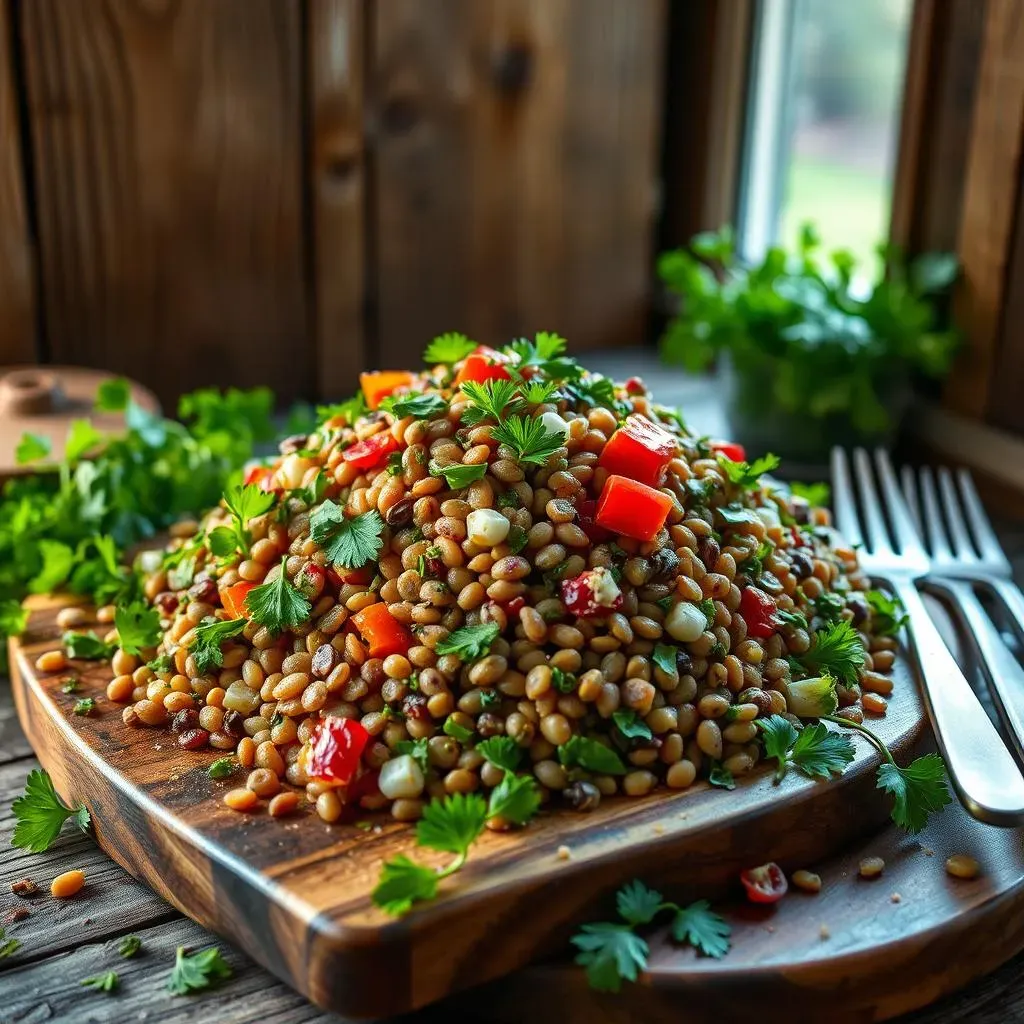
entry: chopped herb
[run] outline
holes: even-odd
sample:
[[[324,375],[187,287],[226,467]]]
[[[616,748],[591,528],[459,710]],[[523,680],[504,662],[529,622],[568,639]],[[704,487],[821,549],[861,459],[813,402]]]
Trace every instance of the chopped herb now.
[[[698,607],[704,614],[707,621],[707,628],[710,630],[714,625],[717,615],[717,608],[714,599],[710,598],[706,598],[698,602]]]
[[[480,691],[481,707],[486,710],[499,705],[501,701],[501,698],[497,691],[490,689],[485,689]]]
[[[566,390],[576,402],[595,408],[601,407],[609,409],[620,419],[630,414],[633,410],[632,404],[628,401],[617,399],[614,382],[600,374],[589,373],[566,386]]]
[[[819,673],[827,672],[846,685],[854,685],[857,681],[859,672],[865,661],[865,652],[860,636],[846,620],[838,620],[815,634],[813,645],[797,659],[806,670]]]
[[[697,507],[702,507],[707,505],[716,488],[716,481],[712,478],[708,477],[706,478],[691,478],[686,481],[685,487],[687,492],[694,500],[693,504]]]
[[[222,643],[240,634],[248,621],[243,617],[231,620],[207,622],[197,626],[195,630],[195,639],[190,651],[199,674],[204,675],[223,665]]]
[[[441,363],[450,364],[460,361],[473,352],[477,347],[477,343],[471,340],[462,333],[454,332],[449,332],[434,338],[430,343],[424,353],[423,358],[428,365],[432,365]]]
[[[845,607],[845,603],[842,597],[831,591],[826,591],[813,601],[814,612],[827,623],[832,623],[839,620]]]
[[[476,625],[460,627],[436,645],[435,652],[440,655],[456,654],[464,663],[486,656],[492,643],[497,637],[500,631],[499,625],[493,621]]]
[[[622,708],[613,713],[612,717],[616,726],[624,737],[631,739],[651,740],[654,736],[651,729],[635,710]]]
[[[62,685],[61,688],[62,692],[66,694],[74,694],[79,688],[79,684],[78,680],[70,676]]]
[[[221,779],[229,777],[237,771],[239,766],[232,756],[217,758],[210,766],[208,770],[209,777],[213,779]]]
[[[524,405],[522,398],[518,394],[519,383],[511,380],[497,379],[484,382],[466,381],[461,386],[461,391],[471,402],[462,415],[462,422],[469,426],[473,426],[488,418],[499,421],[509,413],[522,409]]]
[[[400,475],[403,471],[403,457],[401,452],[394,452],[389,455],[387,465],[387,473],[392,476]]]
[[[141,602],[132,602],[126,606],[118,607],[115,612],[114,624],[118,634],[120,648],[129,654],[139,655],[143,649],[157,646],[162,636],[159,612],[154,608],[150,608]]]
[[[539,405],[550,401],[556,394],[558,390],[558,383],[552,380],[533,379],[524,383],[521,388],[522,394],[528,404]]]
[[[91,697],[86,697],[78,700],[73,707],[73,713],[77,716],[87,716],[92,714],[96,710],[97,706],[95,699]]]
[[[400,396],[390,395],[384,398],[379,407],[399,418],[410,416],[420,419],[431,419],[448,410],[448,404],[443,397],[435,392],[425,394],[404,394]]]
[[[724,767],[722,763],[718,761],[712,761],[709,776],[709,783],[714,786],[730,790],[734,790],[736,786],[735,780],[731,771]]]
[[[809,629],[809,625],[804,614],[800,612],[786,611],[781,610],[776,613],[780,621],[795,628]]]
[[[168,653],[163,653],[145,664],[146,666],[157,675],[171,672],[174,668],[174,662],[172,657]]]
[[[502,735],[488,738],[477,744],[476,749],[490,764],[509,772],[517,771],[521,763],[524,752],[511,737]]]
[[[311,507],[320,503],[332,481],[328,474],[320,470],[316,475],[309,486],[297,488],[292,491],[292,495],[304,502],[307,507]],[[390,461],[388,469],[391,473]]]
[[[71,817],[83,832],[87,832],[90,824],[90,814],[82,803],[70,808],[58,797],[48,773],[36,768],[27,777],[24,794],[13,802],[12,809],[17,822],[11,844],[17,847],[40,853],[48,849],[58,836],[65,821]]]
[[[244,602],[251,615],[252,621],[264,626],[273,632],[301,625],[310,614],[311,603],[288,581],[286,570],[287,556],[282,556],[280,575],[275,580],[250,590]],[[378,515],[375,511],[366,515]]]
[[[541,419],[533,419],[517,415],[510,415],[493,428],[491,436],[494,440],[511,448],[514,452],[518,462],[542,465],[565,444],[565,435],[560,431],[549,431]]]
[[[719,464],[724,471],[729,482],[743,489],[751,489],[758,486],[760,476],[778,468],[781,463],[780,458],[772,453],[756,459],[752,464],[745,461],[737,462],[720,453],[716,457]]]
[[[118,950],[119,954],[124,958],[133,958],[142,948],[142,941],[137,935],[129,935],[124,938],[119,945]]]
[[[178,947],[176,953],[176,961],[167,986],[170,992],[175,995],[185,995],[208,987],[215,983],[230,977],[233,973],[231,967],[223,958],[217,946],[194,954],[188,954],[185,947]]]
[[[652,652],[651,657],[655,665],[668,675],[674,677],[677,673],[677,648],[673,646],[665,644],[657,644]]]
[[[251,539],[248,529],[248,522],[268,511],[276,500],[273,492],[265,491],[255,484],[242,485],[236,484],[227,489],[223,500],[233,519],[233,528],[239,550],[244,549]]]
[[[383,545],[384,521],[375,509],[351,518],[345,516],[342,508],[330,500],[324,502],[310,515],[310,527],[312,540],[323,549],[332,563],[346,568],[357,569],[376,559]]]
[[[744,507],[738,503],[731,503],[733,504],[716,508],[715,511],[727,523],[731,525],[736,525],[751,524],[760,521],[755,512],[751,509]]]
[[[551,666],[551,672],[552,682],[557,690],[561,693],[565,694],[572,693],[576,689],[577,683],[576,677],[572,674],[563,670],[556,666]]]
[[[119,984],[118,974],[113,971],[107,971],[102,974],[82,980],[79,984],[85,987],[90,987],[98,991],[110,993],[116,990]]]
[[[594,739],[580,735],[573,735],[566,743],[558,747],[557,752],[559,762],[566,767],[580,766],[586,770],[597,774],[614,775],[623,775],[627,772],[618,754],[613,750]]]
[[[415,740],[405,740],[398,743],[395,749],[399,754],[411,756],[417,763],[425,774],[430,770],[429,749],[428,740],[425,736]]]
[[[330,405],[321,405],[316,407],[316,417],[322,421],[340,420],[346,425],[353,425],[361,417],[369,411],[364,395],[360,390],[351,398],[343,402]]]
[[[517,509],[522,508],[522,499],[517,491],[510,489],[497,496],[497,507],[500,509],[504,508]]]
[[[86,660],[99,660],[111,657],[116,649],[116,645],[101,640],[93,631],[87,633],[73,632],[65,632],[62,637],[62,642],[71,658]]]
[[[762,734],[766,757],[777,760],[776,783],[782,780],[791,765],[811,777],[827,777],[831,774],[841,774],[856,755],[853,746],[847,737],[829,730],[820,722],[805,727],[799,731],[785,718],[779,715],[773,715],[765,719],[758,719],[755,723]]]
[[[506,541],[513,554],[518,554],[526,547],[529,538],[527,532],[521,527],[517,525],[512,525],[508,535]]]
[[[15,449],[15,461],[17,465],[23,465],[46,458],[50,454],[52,443],[48,437],[30,433],[24,433]]]
[[[436,460],[430,460],[429,471],[431,475],[439,477],[443,476],[448,484],[449,488],[454,490],[466,487],[471,483],[484,477],[488,469],[488,464],[485,462],[473,464],[456,464],[445,466],[440,465]]]
[[[14,954],[21,946],[21,942],[13,938],[7,939],[5,929],[0,926],[0,959],[4,959]]]
[[[887,636],[895,636],[908,621],[908,616],[904,613],[902,602],[894,595],[878,590],[871,590],[864,595],[872,611],[872,630],[876,635]]]
[[[791,494],[795,497],[804,498],[811,506],[820,507],[826,507],[830,504],[831,490],[827,483],[821,482],[805,484],[798,482],[793,482],[789,485]]]
[[[532,775],[517,775],[507,770],[502,780],[490,793],[487,814],[488,818],[500,818],[516,825],[525,825],[539,810],[541,800],[539,788]]]
[[[444,722],[443,728],[443,732],[447,735],[464,744],[473,737],[473,731],[461,725],[449,716]]]
[[[655,603],[661,610],[667,614],[675,603],[675,598],[671,596],[666,596],[655,601]]]

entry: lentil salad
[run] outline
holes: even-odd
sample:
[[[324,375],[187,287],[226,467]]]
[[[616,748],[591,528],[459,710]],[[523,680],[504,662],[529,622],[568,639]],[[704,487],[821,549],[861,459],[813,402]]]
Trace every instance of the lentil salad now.
[[[361,394],[324,412],[314,433],[285,439],[273,463],[253,468],[200,523],[178,523],[166,550],[145,556],[144,594],[158,626],[131,645],[120,620],[105,642],[114,645],[108,698],[122,704],[127,725],[171,729],[181,748],[231,753],[249,775],[224,801],[240,813],[267,806],[275,817],[295,811],[301,791],[323,821],[336,823],[349,809],[384,810],[401,821],[418,821],[432,798],[497,790],[512,772],[529,780],[529,813],[550,800],[586,812],[613,795],[644,796],[660,785],[683,790],[701,778],[728,787],[765,757],[758,721],[838,715],[854,722],[885,711],[900,611],[859,572],[856,554],[831,530],[829,514],[767,476],[776,460],[748,461],[739,446],[693,436],[677,411],[660,407],[636,377],[620,385],[585,370],[565,355],[562,338],[541,334],[495,351],[450,334],[431,343],[424,372],[363,373]],[[528,812],[491,816],[492,829],[522,823]]]

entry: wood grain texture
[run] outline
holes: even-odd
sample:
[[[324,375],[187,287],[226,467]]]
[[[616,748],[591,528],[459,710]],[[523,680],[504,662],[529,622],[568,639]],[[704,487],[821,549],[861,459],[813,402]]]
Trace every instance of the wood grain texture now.
[[[16,84],[13,55],[10,45],[11,0],[0,0],[0,363],[33,363],[37,359],[32,250],[26,213],[21,132],[16,107]]]
[[[355,390],[359,372],[365,368],[365,345],[367,278],[366,206],[368,202],[367,164],[363,132],[365,23],[366,4],[360,0],[311,0],[308,8],[307,59],[309,64],[311,228],[314,255],[312,283],[315,311],[317,398],[335,400],[346,397]]]
[[[662,0],[586,0],[440,0],[427,6],[412,0],[375,3],[372,37],[375,186],[372,217],[377,250],[375,298],[379,325],[379,360],[382,365],[403,365],[419,358],[424,338],[448,330],[462,330],[490,343],[539,329],[560,330],[577,349],[633,343],[642,339],[649,289],[651,228],[655,209],[661,43],[665,6]]]
[[[989,0],[964,188],[963,211],[957,248],[963,268],[954,304],[954,317],[969,340],[950,377],[945,392],[946,403],[955,410],[979,418],[985,417],[996,361],[999,326],[1008,287],[1006,271],[1010,255],[1024,137],[1024,0]]]
[[[273,385],[282,401],[309,392],[313,377],[303,280],[302,121],[299,5],[268,0],[109,0],[85,4],[37,0],[22,5],[23,49],[35,163],[35,184],[48,345],[53,360],[95,366],[126,374],[152,387],[170,409],[181,392],[203,385]]]
[[[258,961],[320,1005],[358,1016],[404,1012],[564,949],[573,925],[591,916],[617,887],[636,875],[683,898],[711,897],[727,891],[739,870],[772,857],[789,869],[811,862],[879,824],[888,811],[872,777],[878,756],[858,739],[858,759],[839,781],[826,786],[794,775],[776,789],[767,770],[743,780],[732,795],[702,784],[682,793],[661,791],[642,801],[606,801],[593,815],[542,814],[525,835],[487,833],[475,847],[471,861],[438,901],[399,921],[387,919],[368,902],[382,860],[411,849],[410,830],[386,818],[374,830],[324,825],[317,819],[280,822],[263,815],[241,816],[227,809],[217,797],[233,783],[212,781],[204,770],[215,754],[183,752],[168,734],[127,728],[102,693],[110,671],[79,662],[81,689],[73,697],[60,691],[61,676],[39,678],[32,667],[37,654],[56,645],[56,600],[33,598],[28,632],[12,649],[15,696],[21,721],[58,790],[67,799],[84,799],[93,814],[97,842],[114,860],[203,925],[235,940]],[[906,752],[924,736],[921,707],[911,683],[904,677],[880,731],[897,751]],[[93,717],[73,716],[70,707],[83,694],[97,695],[101,712]],[[562,844],[572,851],[567,862],[556,855]]]

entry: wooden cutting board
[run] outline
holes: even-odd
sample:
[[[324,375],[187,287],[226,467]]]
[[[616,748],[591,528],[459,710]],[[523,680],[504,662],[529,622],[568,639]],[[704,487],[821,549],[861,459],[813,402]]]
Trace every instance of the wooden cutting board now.
[[[660,791],[642,800],[607,800],[589,816],[561,810],[540,815],[524,832],[484,835],[463,871],[442,885],[442,898],[396,921],[374,909],[368,898],[383,860],[413,849],[410,829],[381,816],[372,830],[323,823],[310,812],[284,821],[230,811],[218,797],[238,780],[212,781],[205,771],[216,752],[183,752],[166,732],[127,728],[104,693],[110,670],[94,663],[74,663],[81,687],[72,697],[60,689],[67,672],[47,677],[33,669],[38,654],[57,646],[56,611],[66,602],[50,597],[31,598],[28,631],[10,646],[14,694],[23,728],[64,799],[85,801],[92,813],[97,841],[118,863],[198,922],[229,938],[314,1002],[352,1016],[386,1016],[424,1005],[461,989],[500,977],[534,960],[566,951],[568,937],[579,922],[593,918],[616,888],[637,875],[683,900],[726,894],[742,869],[773,858],[789,870],[813,863],[880,825],[887,815],[886,801],[873,785],[878,756],[858,737],[857,758],[840,780],[816,783],[793,773],[778,787],[767,769],[741,781],[733,793],[700,784],[682,793]],[[908,758],[927,734],[913,680],[905,672],[899,675],[888,715],[877,726],[898,758]],[[80,696],[95,696],[100,709],[91,717],[74,716],[70,709]],[[715,968],[731,974],[730,984],[742,983],[745,972],[731,973],[729,957]]]

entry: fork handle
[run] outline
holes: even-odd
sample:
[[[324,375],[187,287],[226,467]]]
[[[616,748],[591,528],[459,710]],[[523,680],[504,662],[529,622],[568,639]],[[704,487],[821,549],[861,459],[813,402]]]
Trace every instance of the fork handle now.
[[[929,579],[929,586],[947,594],[952,600],[952,610],[976,646],[990,689],[994,692],[997,706],[1018,757],[1024,760],[1024,670],[1001,638],[998,631],[979,600],[971,584],[960,580]]]
[[[1024,595],[1016,584],[1009,580],[997,578],[987,580],[982,584],[995,593],[1012,617],[1019,636],[1024,640]]]
[[[909,644],[919,663],[924,698],[940,749],[944,757],[952,784],[965,808],[977,819],[996,825],[1015,826],[1024,823],[1024,779],[1019,768],[939,633],[913,582],[908,579],[891,581],[909,616]]]

